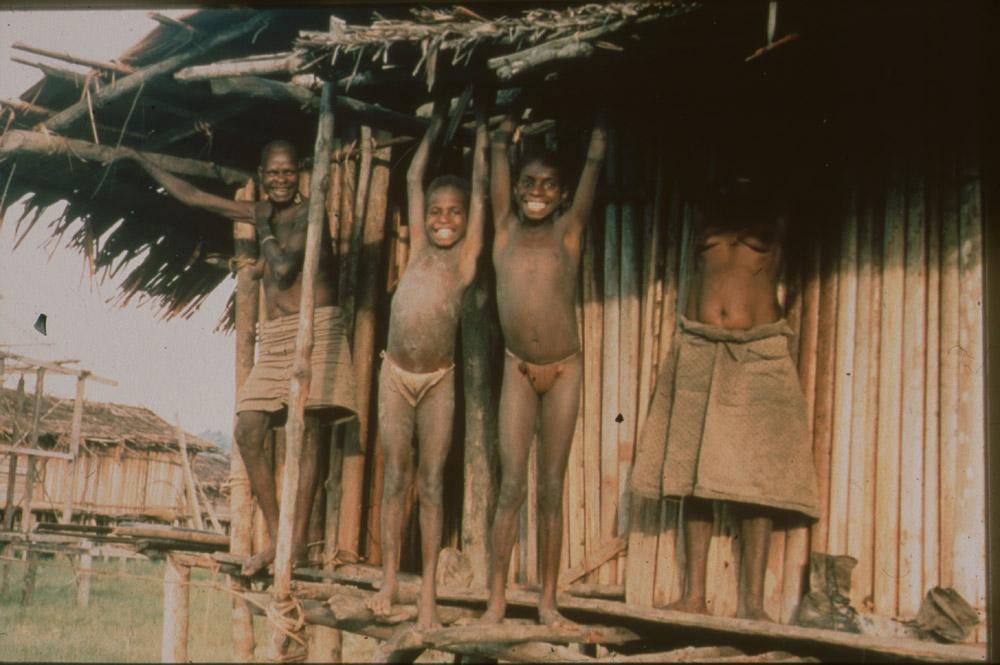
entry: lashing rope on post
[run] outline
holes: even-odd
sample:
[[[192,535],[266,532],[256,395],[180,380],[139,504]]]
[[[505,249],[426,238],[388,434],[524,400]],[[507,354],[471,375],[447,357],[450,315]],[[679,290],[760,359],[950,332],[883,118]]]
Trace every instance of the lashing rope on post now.
[[[293,596],[284,601],[271,600],[265,611],[266,618],[276,630],[286,638],[298,644],[300,648],[289,649],[290,644],[283,639],[275,639],[272,643],[272,647],[268,658],[271,662],[286,663],[304,661],[307,655],[307,648],[301,633],[305,625],[305,613],[301,601]]]

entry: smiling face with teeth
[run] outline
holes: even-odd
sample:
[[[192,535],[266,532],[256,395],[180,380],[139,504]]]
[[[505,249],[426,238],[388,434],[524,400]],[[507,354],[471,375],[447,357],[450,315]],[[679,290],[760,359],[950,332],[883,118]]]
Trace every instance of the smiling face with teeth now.
[[[298,158],[294,148],[291,144],[283,141],[275,141],[265,147],[258,173],[262,188],[269,198],[275,205],[282,206],[291,204],[298,193],[299,176],[298,165]]]
[[[465,192],[455,187],[449,186],[442,186],[429,190],[426,208],[425,225],[427,236],[432,244],[440,248],[449,248],[457,244],[465,235],[467,224],[467,198]]]
[[[562,186],[558,169],[540,160],[532,160],[524,164],[515,186],[515,198],[520,209],[522,221],[533,223],[541,223],[555,216],[566,199],[568,193]]]

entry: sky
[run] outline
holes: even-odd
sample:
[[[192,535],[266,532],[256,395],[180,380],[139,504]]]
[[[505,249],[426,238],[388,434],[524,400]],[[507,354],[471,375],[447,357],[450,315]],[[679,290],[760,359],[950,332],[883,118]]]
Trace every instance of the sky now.
[[[44,360],[79,359],[78,367],[118,381],[118,388],[87,382],[87,399],[145,406],[172,423],[178,422],[189,432],[208,430],[231,431],[234,420],[234,337],[213,332],[235,283],[228,278],[189,320],[161,320],[153,303],[123,308],[106,303],[118,292],[118,283],[128,271],[123,269],[116,280],[101,281],[90,276],[82,254],[62,246],[46,246],[48,224],[59,216],[61,204],[42,217],[18,249],[14,250],[16,224],[24,208],[18,202],[9,209],[0,229],[0,346],[2,350]],[[17,40],[33,46],[96,59],[111,59],[123,53],[157,26],[146,10],[64,11],[0,11],[0,98],[14,99],[42,77],[38,69],[11,62],[11,56],[50,63],[46,58],[10,49]],[[44,391],[60,397],[72,397],[75,392],[75,377],[47,374]],[[47,315],[47,336],[36,332],[32,327],[40,312]],[[161,14],[179,18],[192,10],[163,10]],[[5,377],[4,387],[15,387],[17,375]],[[33,390],[33,380],[26,376],[28,390]]]

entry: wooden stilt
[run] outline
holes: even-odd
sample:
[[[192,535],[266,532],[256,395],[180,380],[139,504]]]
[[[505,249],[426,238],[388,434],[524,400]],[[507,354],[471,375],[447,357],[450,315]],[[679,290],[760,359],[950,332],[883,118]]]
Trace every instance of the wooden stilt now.
[[[161,661],[165,663],[188,663],[189,604],[190,596],[189,587],[191,571],[189,567],[178,562],[172,555],[168,555],[164,567],[164,587],[163,620],[161,651]]]
[[[80,447],[83,408],[85,391],[86,373],[78,377],[70,433],[70,451],[73,457],[66,466],[68,478],[64,483],[65,498],[62,511],[61,522],[67,524],[71,522],[76,490],[76,470]]]
[[[187,450],[186,433],[179,425],[175,428],[178,441],[179,452],[181,457],[185,488],[186,495],[188,499],[188,504],[194,527],[200,530],[204,530],[204,524],[201,512],[201,508],[196,489]]]
[[[76,598],[78,607],[85,609],[89,607],[90,599],[91,577],[90,569],[92,568],[92,555],[90,551],[91,542],[85,541],[80,545],[85,548],[79,557],[79,568],[77,572],[77,589]]]
[[[494,363],[495,341],[500,337],[489,313],[493,295],[481,269],[475,281],[470,287],[464,298],[461,318],[461,329],[465,415],[465,470],[462,519],[462,550],[471,560],[474,586],[485,586],[489,550],[488,533],[498,489],[499,475],[497,471],[498,445],[497,407],[499,402],[498,385]]]
[[[280,499],[278,538],[274,563],[275,575],[272,594],[276,601],[286,601],[290,595],[292,547],[292,535],[296,518],[306,519],[295,515],[295,499],[298,489],[300,457],[304,431],[304,414],[311,375],[310,357],[313,345],[314,284],[318,270],[319,248],[329,173],[333,131],[332,84],[325,84],[322,92],[319,124],[315,146],[305,254],[302,269],[302,288],[296,344],[296,354],[289,391],[285,463]]]
[[[375,379],[375,336],[376,314],[384,285],[379,283],[384,273],[386,222],[388,206],[389,168],[392,147],[386,146],[372,152],[370,182],[363,178],[359,179],[356,202],[361,201],[364,194],[365,205],[355,204],[355,230],[360,226],[363,212],[363,226],[358,233],[361,240],[358,269],[356,307],[354,317],[354,341],[352,355],[355,361],[359,441],[373,459],[369,499],[380,498],[383,479],[381,455],[378,445],[373,445],[378,428],[373,425],[372,408]],[[379,523],[380,500],[370,503],[367,558],[371,561],[380,560]],[[362,162],[366,145],[371,145],[372,136],[362,127]],[[375,132],[374,139],[378,141],[388,138],[388,133],[380,130]],[[342,502],[341,507],[343,521],[346,504]]]
[[[18,456],[10,453],[8,464],[4,519],[3,526],[4,530],[9,531],[13,530],[15,512],[16,508],[15,501],[16,479],[18,463]],[[19,378],[17,386],[17,397],[15,402],[13,418],[16,433],[20,438],[21,432],[22,415],[24,410],[25,390],[25,383],[23,373]],[[3,569],[6,573],[6,562]]]
[[[253,225],[233,224],[236,272],[235,315],[236,358],[235,365],[237,393],[246,380],[254,364],[255,340],[254,328],[259,314],[259,280],[254,277],[253,261],[256,254],[255,231]],[[247,558],[252,554],[253,504],[246,470],[238,446],[234,444],[230,452],[230,553]],[[237,577],[229,577],[229,584],[234,593],[232,603],[232,625],[233,659],[238,662],[252,662],[254,651],[253,622],[249,604],[238,595],[246,589]],[[236,195],[237,200],[256,200],[255,183],[251,179]]]

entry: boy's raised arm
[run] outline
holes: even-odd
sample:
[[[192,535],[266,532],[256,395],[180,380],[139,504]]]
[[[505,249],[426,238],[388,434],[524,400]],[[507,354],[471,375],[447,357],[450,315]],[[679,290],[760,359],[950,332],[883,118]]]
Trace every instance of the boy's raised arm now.
[[[184,204],[211,212],[239,222],[253,223],[254,213],[254,203],[250,201],[240,201],[224,198],[201,190],[155,165],[134,149],[127,148],[122,151],[122,157],[133,159],[160,185],[173,197]]]
[[[475,111],[476,123],[470,198],[467,229],[461,265],[462,274],[470,281],[474,277],[477,260],[483,244],[486,189],[488,185],[487,162],[487,148],[488,136],[485,109],[477,104]]]
[[[516,126],[513,116],[508,114],[503,119],[492,137],[491,148],[490,190],[494,225],[499,229],[505,226],[511,209],[512,193],[508,147],[511,137]]]
[[[605,115],[603,111],[599,111],[596,116],[590,139],[586,159],[574,197],[571,209],[571,220],[582,230],[591,214],[595,194],[607,148],[607,136]]]
[[[443,109],[441,104],[435,103],[434,111],[429,125],[413,157],[407,173],[408,221],[412,248],[425,243],[426,237],[424,222],[425,209],[424,178],[428,164],[431,144],[436,141],[443,124]]]

